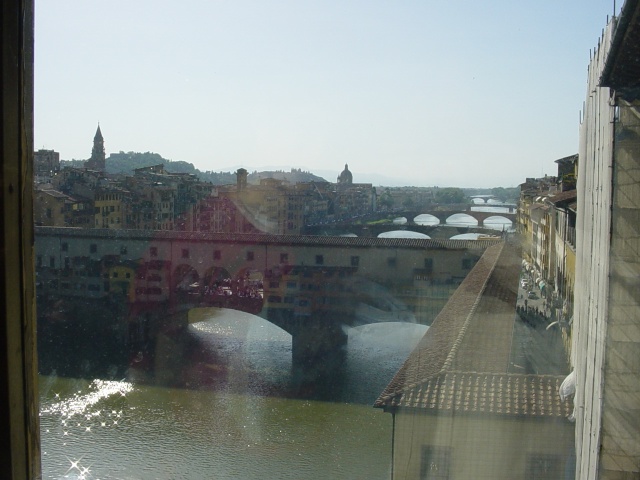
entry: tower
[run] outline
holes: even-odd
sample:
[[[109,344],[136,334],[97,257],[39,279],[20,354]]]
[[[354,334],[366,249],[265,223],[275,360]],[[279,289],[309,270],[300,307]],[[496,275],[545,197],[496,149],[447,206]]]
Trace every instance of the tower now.
[[[238,193],[242,192],[246,190],[247,184],[248,171],[243,168],[239,168],[236,173],[237,179],[237,191]]]
[[[99,171],[104,172],[106,168],[104,141],[100,128],[99,123],[94,138],[92,151],[91,158],[85,162],[85,168]]]
[[[345,164],[345,168],[344,169],[340,174],[337,179],[337,183],[340,184],[347,185],[351,185],[353,182],[353,178],[352,174],[349,170],[348,168],[348,164]]]

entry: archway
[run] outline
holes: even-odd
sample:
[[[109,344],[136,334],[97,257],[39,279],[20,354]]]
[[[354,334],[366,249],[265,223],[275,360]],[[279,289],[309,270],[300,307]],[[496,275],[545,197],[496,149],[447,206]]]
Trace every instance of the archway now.
[[[483,223],[483,227],[488,228],[495,230],[502,231],[507,231],[511,229],[513,225],[513,222],[505,217],[500,215],[494,215],[496,216],[491,216],[484,219]]]
[[[180,264],[175,269],[172,278],[172,291],[179,293],[195,293],[199,291],[199,276],[196,270],[191,265],[185,264]]]
[[[383,232],[378,235],[378,238],[413,238],[426,239],[430,239],[431,237],[427,235],[422,233],[409,230],[395,230],[391,231]]]
[[[202,277],[200,284],[200,289],[204,295],[215,294],[223,294],[223,287],[226,286],[230,294],[231,290],[231,275],[225,268],[213,266],[206,270]]]
[[[428,214],[421,214],[416,216],[413,220],[414,223],[418,225],[431,226],[439,225],[440,224],[440,220],[436,217],[434,215]]]
[[[222,267],[217,267],[213,266],[206,270],[202,277],[202,286],[210,286],[214,283],[223,281],[225,279],[230,279],[231,277],[230,273],[226,269]]]
[[[446,220],[446,225],[453,226],[460,226],[471,227],[478,226],[478,220],[471,216],[465,213],[459,213],[449,216]]]

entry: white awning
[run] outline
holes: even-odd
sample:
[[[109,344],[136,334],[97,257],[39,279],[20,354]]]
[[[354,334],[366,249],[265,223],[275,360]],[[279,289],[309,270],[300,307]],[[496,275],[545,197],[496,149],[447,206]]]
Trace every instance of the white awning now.
[[[559,388],[559,396],[563,402],[568,396],[575,394],[576,386],[575,371],[572,371],[564,380]]]

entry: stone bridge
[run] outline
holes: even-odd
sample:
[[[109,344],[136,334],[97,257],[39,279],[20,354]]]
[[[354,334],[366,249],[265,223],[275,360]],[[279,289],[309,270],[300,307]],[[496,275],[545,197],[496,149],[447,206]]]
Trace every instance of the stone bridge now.
[[[404,225],[421,226],[413,221],[418,215],[432,215],[438,219],[440,225],[444,225],[451,216],[462,214],[468,215],[477,221],[478,227],[482,227],[487,219],[492,218],[505,218],[514,223],[517,217],[517,209],[515,205],[508,205],[510,212],[488,212],[472,210],[473,205],[460,205],[459,208],[439,208],[425,211],[425,209],[419,211],[411,210],[379,211],[359,218],[320,224],[309,225],[305,227],[307,233],[314,232],[329,227],[347,227],[358,224],[389,219],[386,225],[395,225],[392,219],[405,217],[408,222]]]
[[[197,308],[223,307],[244,311],[261,316],[292,335],[293,363],[305,379],[321,365],[330,368],[343,362],[340,355],[347,340],[344,327],[383,321],[430,323],[430,319],[421,314],[419,293],[413,300],[405,295],[401,302],[395,292],[444,284],[458,284],[493,240],[477,241],[290,236],[110,230],[36,227],[36,263],[38,296],[53,299],[117,299],[126,304],[125,337],[132,347],[142,343],[153,343],[158,334],[171,336],[183,329],[190,321],[189,312]]]
[[[498,236],[501,232],[494,229],[482,227],[445,225],[426,225],[410,224],[377,223],[373,224],[344,224],[318,225],[307,227],[307,234],[312,235],[355,235],[362,238],[377,237],[382,233],[393,231],[407,231],[421,233],[427,235],[432,239],[440,241],[448,240],[456,235],[468,233],[478,233],[490,236]]]
[[[407,224],[414,224],[414,220],[417,216],[425,214],[431,215],[439,219],[441,225],[445,224],[450,217],[454,215],[461,214],[469,215],[478,222],[478,226],[482,226],[487,218],[500,217],[508,219],[513,223],[516,219],[516,209],[512,208],[510,212],[488,212],[472,210],[470,205],[467,209],[450,209],[423,211],[399,211],[391,213],[395,217],[403,217],[407,219]],[[385,214],[388,218],[389,213]]]

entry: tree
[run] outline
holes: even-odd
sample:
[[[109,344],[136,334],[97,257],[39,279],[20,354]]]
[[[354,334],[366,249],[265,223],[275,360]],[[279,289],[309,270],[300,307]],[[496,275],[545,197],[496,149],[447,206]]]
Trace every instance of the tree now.
[[[392,196],[391,196],[389,188],[386,188],[384,193],[381,196],[378,202],[380,206],[385,208],[388,209],[392,207],[394,202]]]
[[[409,209],[413,208],[415,205],[415,203],[412,197],[410,196],[408,196],[403,199],[402,204],[404,208]]]
[[[448,188],[442,188],[435,191],[435,199],[437,203],[442,204],[457,204],[464,203],[466,199],[464,192],[459,188],[455,188],[452,187]]]

